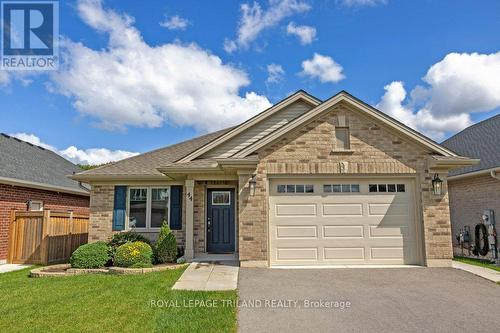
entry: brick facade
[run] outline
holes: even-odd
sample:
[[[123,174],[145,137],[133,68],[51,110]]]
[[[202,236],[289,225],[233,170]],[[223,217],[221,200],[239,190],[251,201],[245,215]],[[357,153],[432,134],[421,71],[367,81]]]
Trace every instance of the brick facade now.
[[[104,241],[108,241],[117,231],[112,231],[112,225],[114,202],[114,185],[93,185],[91,190],[90,213],[89,242]],[[185,242],[185,200],[183,200],[182,217],[183,222],[181,230],[173,230],[174,236],[175,234],[179,246],[184,246]],[[158,232],[139,232],[154,241],[158,238]]]
[[[423,146],[400,136],[397,131],[389,128],[347,105],[339,104],[311,122],[288,134],[278,141],[263,148],[258,151],[259,161],[256,171],[257,186],[255,195],[250,196],[248,183],[254,171],[250,171],[246,174],[240,172],[238,182],[218,181],[196,181],[194,187],[193,207],[194,215],[193,221],[194,249],[195,253],[205,252],[205,218],[206,190],[207,186],[237,185],[237,219],[239,259],[244,262],[257,261],[264,262],[268,260],[268,182],[270,174],[305,175],[316,174],[320,176],[330,176],[341,173],[345,175],[395,175],[414,176],[416,183],[418,217],[417,222],[420,226],[421,240],[420,244],[427,266],[448,265],[452,257],[451,230],[445,171],[439,175],[444,181],[444,194],[440,197],[435,197],[431,192],[431,182],[434,172],[429,172],[427,165],[431,151]],[[92,192],[90,241],[110,238],[112,234],[113,186],[94,185]],[[351,152],[335,152],[335,115],[346,115],[349,122]],[[184,245],[185,233],[184,228],[178,235],[180,244]]]
[[[91,200],[89,242],[93,242],[101,240],[107,240],[117,231],[112,231],[112,223],[114,199],[114,185],[92,185]],[[233,186],[237,188],[237,181],[195,181],[193,201],[194,219],[193,224],[194,246],[195,253],[205,252],[206,245],[205,238],[206,232],[205,228],[206,224],[205,218],[206,196],[206,189],[209,187],[215,187],[219,186],[224,187]],[[184,247],[185,245],[185,227],[186,201],[184,197],[183,204],[182,230],[173,230],[176,237],[178,245]],[[149,233],[141,232],[155,242],[158,236],[158,232],[153,232]],[[185,188],[183,192],[185,195]]]
[[[257,188],[254,196],[248,196],[248,181],[250,176],[240,176],[239,243],[239,252],[240,260],[262,261],[267,260],[268,246],[267,226],[268,222],[268,198],[267,187],[269,174],[292,174],[303,175],[307,174],[330,175],[339,174],[341,170],[340,161],[346,167],[343,174],[387,174],[391,175],[402,174],[415,174],[418,192],[422,194],[419,201],[422,208],[423,231],[425,243],[425,256],[427,265],[437,265],[446,264],[452,256],[451,233],[445,175],[440,174],[441,179],[444,179],[444,195],[436,199],[431,192],[431,183],[432,175],[427,169],[428,150],[416,144],[405,140],[392,131],[364,116],[359,111],[351,110],[347,105],[338,105],[315,120],[288,134],[277,142],[261,149],[258,153],[260,161],[256,171]],[[335,152],[335,133],[334,115],[346,115],[349,120],[350,140],[351,152]]]
[[[89,213],[89,197],[55,192],[43,190],[0,184],[0,261],[7,259],[9,226],[10,220],[10,213],[12,209],[21,210],[27,210],[26,201],[33,200],[42,201],[45,209],[66,211],[71,210],[77,213]]]
[[[451,216],[453,241],[455,245],[455,254],[462,254],[458,246],[455,236],[459,234],[460,230],[466,225],[470,227],[472,235],[471,240],[474,240],[474,226],[480,222],[483,210],[488,209],[494,210],[497,235],[500,235],[500,180],[495,179],[489,174],[449,181],[450,211]],[[465,254],[469,254],[466,250]],[[491,256],[488,253],[487,257]]]

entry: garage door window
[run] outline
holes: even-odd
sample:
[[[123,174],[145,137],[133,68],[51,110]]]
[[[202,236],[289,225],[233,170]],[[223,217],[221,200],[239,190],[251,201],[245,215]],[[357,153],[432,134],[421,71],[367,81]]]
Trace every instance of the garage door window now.
[[[405,185],[403,184],[369,184],[369,192],[379,192],[383,193],[390,192],[392,193],[397,192],[405,192]]]
[[[314,193],[314,189],[313,185],[307,184],[281,184],[277,185],[277,192],[280,193]]]
[[[360,185],[358,184],[324,184],[323,187],[323,192],[326,193],[359,193],[360,191]]]

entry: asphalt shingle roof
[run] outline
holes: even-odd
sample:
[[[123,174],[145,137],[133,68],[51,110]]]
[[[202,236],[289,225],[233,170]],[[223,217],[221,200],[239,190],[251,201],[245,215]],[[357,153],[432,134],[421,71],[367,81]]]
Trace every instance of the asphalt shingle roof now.
[[[481,160],[479,164],[464,168],[450,171],[450,175],[456,175],[494,168],[500,166],[500,114],[490,118],[469,127],[444,141],[442,145],[452,150],[460,155],[472,158],[477,158]]]
[[[83,171],[82,169],[55,153],[51,151],[24,141],[14,138],[2,133],[0,136],[0,177],[36,183],[78,191],[84,191],[77,181],[71,180],[66,176]]]
[[[97,168],[82,172],[80,175],[105,176],[122,176],[126,175],[149,176],[164,176],[157,168],[167,165],[178,160],[220,136],[231,130],[233,128],[228,128],[215,132],[211,133],[189,140],[158,149],[119,161]]]

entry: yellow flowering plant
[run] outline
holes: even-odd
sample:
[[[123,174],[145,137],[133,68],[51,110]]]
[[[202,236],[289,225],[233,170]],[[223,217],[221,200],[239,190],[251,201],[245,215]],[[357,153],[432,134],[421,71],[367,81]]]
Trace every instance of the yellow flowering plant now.
[[[134,242],[128,242],[118,247],[114,259],[114,265],[120,267],[152,267],[153,251],[150,245],[146,243],[139,241]]]

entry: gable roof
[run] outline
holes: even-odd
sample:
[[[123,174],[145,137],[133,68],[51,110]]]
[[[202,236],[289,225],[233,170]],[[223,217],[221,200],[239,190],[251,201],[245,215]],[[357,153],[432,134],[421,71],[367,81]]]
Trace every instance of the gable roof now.
[[[212,166],[222,161],[216,158],[203,159],[198,163],[199,157],[211,149],[231,139],[239,133],[256,124],[286,106],[298,100],[303,100],[315,106],[310,110],[260,139],[227,159],[233,161],[240,160],[245,161],[253,152],[303,123],[312,119],[338,102],[345,101],[383,122],[414,140],[427,147],[433,152],[454,159],[457,154],[363,102],[344,91],[340,92],[323,103],[322,101],[301,90],[279,102],[275,105],[252,118],[237,126],[225,129],[129,158],[97,168],[79,173],[70,178],[80,180],[137,179],[164,179],[168,178],[161,171],[183,168],[200,168]]]
[[[476,165],[450,171],[450,176],[454,176],[468,173],[500,167],[500,115],[496,115],[488,119],[484,120],[465,129],[444,141],[442,145],[456,152],[461,155],[481,159],[480,163]]]
[[[166,176],[156,169],[161,166],[168,165],[176,161],[233,129],[231,127],[182,142],[158,149],[109,164],[97,168],[82,172],[72,177],[74,179],[84,180],[87,179],[99,179],[140,177],[142,179],[146,178],[157,179],[166,178]]]
[[[33,188],[37,188],[61,192],[88,195],[89,191],[78,182],[68,178],[69,175],[82,171],[82,169],[52,151],[43,148],[10,136],[6,134],[0,133],[0,182],[15,185]]]
[[[295,129],[302,124],[306,123],[336,104],[340,102],[345,101],[363,111],[367,114],[381,121],[390,127],[428,148],[432,151],[439,154],[452,157],[457,156],[457,154],[418,132],[412,129],[391,117],[360,100],[345,91],[342,91],[322,103],[315,108],[306,113],[285,125],[254,144],[246,148],[233,156],[237,158],[243,158],[255,152],[255,151],[272,142],[288,132]]]
[[[260,113],[237,126],[236,126],[226,133],[220,136],[220,137],[192,152],[178,161],[178,162],[183,163],[191,161],[234,137],[240,133],[271,116],[284,108],[298,101],[303,101],[312,106],[315,107],[321,104],[322,101],[302,90],[300,90],[280,101],[269,108]]]

